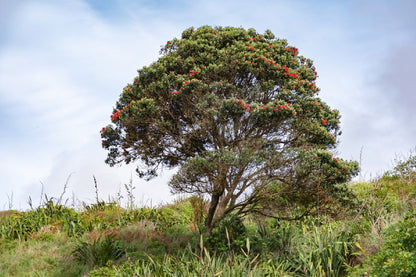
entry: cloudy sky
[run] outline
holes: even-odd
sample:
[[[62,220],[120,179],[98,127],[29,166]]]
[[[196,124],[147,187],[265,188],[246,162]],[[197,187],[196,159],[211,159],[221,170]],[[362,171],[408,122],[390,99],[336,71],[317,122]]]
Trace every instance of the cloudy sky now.
[[[392,166],[395,157],[407,154],[416,147],[416,65],[416,2],[411,0],[337,1],[328,0],[310,1],[256,0],[208,1],[119,0],[111,1],[87,0],[0,0],[0,210],[9,208],[28,209],[28,196],[37,206],[42,191],[50,197],[60,197],[67,182],[64,199],[91,202],[95,199],[93,174],[97,180],[99,197],[105,200],[116,197],[118,192],[127,195],[123,185],[133,181],[135,197],[138,204],[155,205],[172,200],[168,186],[169,172],[151,182],[142,181],[135,175],[133,167],[124,166],[111,168],[104,163],[106,154],[101,148],[99,130],[110,122],[110,115],[122,88],[134,78],[138,69],[156,60],[161,46],[174,37],[179,37],[184,29],[203,25],[253,28],[262,33],[269,28],[277,37],[287,39],[290,44],[299,48],[300,54],[314,60],[319,76],[317,83],[321,90],[320,97],[332,107],[340,110],[342,117],[342,133],[337,150],[340,157],[359,161],[361,152],[362,178],[368,179],[376,177]]]

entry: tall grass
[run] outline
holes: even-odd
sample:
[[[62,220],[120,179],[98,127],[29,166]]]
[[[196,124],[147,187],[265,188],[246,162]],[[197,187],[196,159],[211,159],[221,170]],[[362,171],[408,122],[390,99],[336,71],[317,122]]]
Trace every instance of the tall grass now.
[[[203,251],[203,256],[195,255],[190,255],[189,250],[183,250],[176,255],[165,255],[154,257],[148,256],[144,259],[132,262],[128,261],[118,265],[109,265],[90,272],[88,276],[92,277],[115,276],[193,276],[197,277],[204,276],[237,276],[245,277],[249,276],[253,277],[262,276],[295,276],[291,273],[285,271],[285,265],[271,262],[255,263],[250,264],[246,257],[242,256],[234,256],[231,261],[226,255],[211,256],[207,251]],[[228,266],[230,262],[233,266]]]
[[[311,231],[305,231],[303,236],[298,240],[297,257],[294,261],[297,266],[296,272],[303,274],[305,276],[323,276],[332,277],[345,276],[347,272],[349,259],[352,259],[354,243],[351,235],[343,231],[336,230],[330,226],[322,226],[318,227],[314,226]]]
[[[92,242],[79,241],[71,254],[79,261],[87,265],[92,266],[103,266],[110,260],[114,261],[122,257],[124,253],[123,248],[121,244],[118,240],[115,240],[113,236],[108,236],[104,237],[101,237],[92,241]]]

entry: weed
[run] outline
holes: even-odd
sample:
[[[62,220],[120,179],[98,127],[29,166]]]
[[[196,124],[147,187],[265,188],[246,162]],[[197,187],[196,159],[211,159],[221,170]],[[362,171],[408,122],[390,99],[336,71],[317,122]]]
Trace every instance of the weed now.
[[[72,253],[75,258],[82,263],[91,266],[103,266],[110,260],[114,261],[122,257],[124,253],[121,245],[119,241],[114,239],[112,236],[107,236],[104,238],[100,238],[96,239],[91,242],[79,241]]]

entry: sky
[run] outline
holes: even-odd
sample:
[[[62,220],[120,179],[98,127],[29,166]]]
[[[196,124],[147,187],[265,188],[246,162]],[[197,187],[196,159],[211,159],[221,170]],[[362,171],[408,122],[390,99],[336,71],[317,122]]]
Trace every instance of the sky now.
[[[124,86],[133,81],[138,69],[158,60],[160,47],[173,38],[180,38],[182,31],[192,26],[196,28],[203,25],[253,28],[262,33],[269,28],[278,38],[287,39],[290,45],[297,47],[301,55],[313,60],[319,76],[317,83],[321,90],[319,96],[333,108],[340,110],[342,131],[336,151],[339,157],[359,161],[361,165],[360,179],[367,180],[379,176],[392,167],[395,159],[404,157],[416,148],[416,16],[416,1],[396,0],[341,1],[325,0],[309,1],[255,0],[206,1],[120,0],[109,1],[89,0],[0,0],[0,210],[12,208],[22,210],[29,209],[28,200],[30,196],[35,207],[41,203],[41,195],[57,199],[62,196],[68,205],[94,202],[96,195],[93,177],[95,175],[99,199],[127,201],[125,185],[132,184],[136,204],[156,206],[174,200],[167,184],[172,173],[166,170],[157,178],[147,183],[135,174],[134,165],[110,167],[105,163],[106,153],[101,147],[100,129],[110,123],[110,114]]]

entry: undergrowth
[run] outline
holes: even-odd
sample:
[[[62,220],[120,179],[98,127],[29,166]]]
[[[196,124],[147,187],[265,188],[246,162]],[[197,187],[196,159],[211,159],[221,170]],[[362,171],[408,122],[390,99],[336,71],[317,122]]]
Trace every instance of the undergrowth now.
[[[376,180],[349,185],[355,196],[355,210],[339,210],[337,217],[331,217],[329,213],[312,214],[296,221],[286,221],[250,215],[243,217],[232,215],[225,218],[209,234],[204,230],[202,222],[206,213],[206,200],[195,196],[178,200],[171,204],[155,208],[146,207],[138,208],[130,201],[126,209],[116,202],[104,202],[97,199],[96,203],[84,206],[79,210],[60,204],[62,200],[49,199],[37,208],[22,212],[16,211],[0,211],[0,276],[335,276],[416,276],[416,211],[416,179],[411,158]],[[132,195],[134,187],[131,183],[128,187]]]

